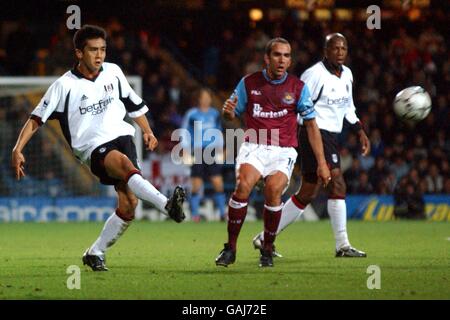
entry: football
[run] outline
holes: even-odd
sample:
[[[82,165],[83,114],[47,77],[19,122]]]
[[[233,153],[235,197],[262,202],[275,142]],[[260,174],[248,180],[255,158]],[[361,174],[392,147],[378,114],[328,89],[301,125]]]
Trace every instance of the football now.
[[[396,96],[393,103],[394,111],[399,118],[410,121],[416,122],[422,120],[427,117],[431,110],[431,100],[430,96],[426,91],[426,90],[419,86],[414,86],[403,89]]]

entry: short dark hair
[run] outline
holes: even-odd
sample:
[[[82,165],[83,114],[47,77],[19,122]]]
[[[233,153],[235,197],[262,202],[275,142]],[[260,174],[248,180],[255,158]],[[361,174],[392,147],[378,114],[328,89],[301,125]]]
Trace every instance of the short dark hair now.
[[[266,45],[265,50],[265,54],[269,56],[272,50],[274,44],[277,43],[281,43],[285,44],[290,45],[289,41],[281,37],[277,37],[277,38],[270,39]]]
[[[75,49],[83,50],[86,45],[87,40],[99,38],[106,40],[106,31],[102,28],[98,26],[92,25],[85,25],[75,33],[73,38],[73,42]]]
[[[333,34],[328,34],[325,38],[324,44],[324,48],[327,49],[329,44],[332,43],[333,43],[338,40],[343,40],[347,45],[347,40],[345,36],[343,34],[339,33],[331,33]]]

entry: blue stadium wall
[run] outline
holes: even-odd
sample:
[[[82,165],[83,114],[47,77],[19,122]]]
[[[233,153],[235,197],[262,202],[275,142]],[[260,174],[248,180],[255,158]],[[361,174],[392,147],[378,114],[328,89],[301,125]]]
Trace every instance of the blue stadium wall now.
[[[41,222],[54,221],[64,222],[71,221],[104,221],[115,209],[117,198],[92,198],[88,197],[66,198],[36,197],[30,197],[28,198],[0,198],[0,222],[27,221],[37,221]],[[371,196],[354,195],[346,197],[347,205],[348,218],[370,221],[385,221],[394,219],[393,210],[394,209],[392,196],[379,196],[375,195]],[[426,213],[429,220],[434,221],[450,221],[450,195],[425,195],[426,209]]]
[[[108,197],[101,198],[97,197],[51,198],[53,197],[29,197],[25,198],[0,198],[0,222],[17,221],[37,221],[41,222],[52,221],[58,221],[62,222],[73,221],[104,221],[116,208],[117,199]]]
[[[394,212],[394,202],[392,196],[362,195],[346,196],[347,204],[347,212],[348,218],[369,221],[385,221],[394,219],[393,210]],[[450,195],[425,195],[425,209],[428,220],[435,221],[450,221]]]

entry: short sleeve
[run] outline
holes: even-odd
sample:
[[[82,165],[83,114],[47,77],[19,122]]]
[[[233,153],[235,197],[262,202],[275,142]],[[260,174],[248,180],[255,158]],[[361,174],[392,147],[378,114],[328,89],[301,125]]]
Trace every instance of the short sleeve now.
[[[320,90],[321,92],[322,88],[320,85],[320,77],[318,73],[314,72],[313,68],[309,68],[301,75],[300,79],[307,85],[312,101],[313,101],[317,100],[320,95]]]
[[[248,99],[245,84],[245,78],[242,78],[235,89],[233,93],[230,97],[230,99],[234,99],[235,96],[237,96],[238,102],[237,100],[237,105],[235,109],[235,114],[238,116],[245,112]]]
[[[35,108],[32,112],[31,115],[35,117],[39,118],[41,123],[45,123],[52,115],[55,112],[63,112],[64,106],[63,97],[64,99],[64,92],[62,84],[58,80],[50,86],[43,97]]]
[[[119,81],[119,89],[120,99],[124,104],[129,116],[132,118],[138,117],[144,114],[149,110],[144,100],[136,94],[136,93],[130,85],[123,72],[119,66],[115,65],[115,72]]]
[[[316,116],[314,107],[309,90],[307,85],[304,85],[302,89],[300,98],[298,101],[297,107],[297,111],[303,119],[307,120],[312,119]]]

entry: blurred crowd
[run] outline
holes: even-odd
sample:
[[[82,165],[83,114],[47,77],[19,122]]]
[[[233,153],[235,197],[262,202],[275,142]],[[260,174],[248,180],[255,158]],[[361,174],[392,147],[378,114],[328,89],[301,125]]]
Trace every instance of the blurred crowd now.
[[[199,82],[209,86],[222,97],[228,96],[242,76],[263,68],[264,46],[271,37],[282,36],[291,42],[293,50],[292,72],[297,75],[322,58],[323,38],[327,33],[339,31],[347,37],[349,46],[348,66],[352,69],[354,77],[354,98],[357,112],[373,146],[369,157],[361,157],[357,137],[346,128],[341,136],[342,168],[351,194],[393,194],[410,186],[423,193],[450,193],[450,140],[449,136],[450,70],[449,38],[444,35],[449,13],[437,12],[414,23],[402,19],[382,21],[381,30],[368,30],[362,21],[342,22],[338,21],[322,22],[311,20],[303,21],[293,13],[275,21],[252,24],[245,15],[237,13],[210,17],[224,22],[205,29],[205,21],[186,15],[175,28],[162,32],[143,28],[128,28],[116,19],[111,19],[105,26],[109,34],[107,54],[107,61],[119,64],[128,75],[140,75],[143,80],[143,97],[151,107],[148,116],[161,142],[160,152],[166,152],[171,150],[170,133],[181,125],[183,113],[192,106],[191,89],[183,86],[170,63],[161,58],[163,49],[190,62],[184,67],[193,74],[200,74]],[[16,29],[2,36],[3,41],[0,56],[0,75],[60,75],[73,65],[72,35],[62,26],[48,38],[48,47],[41,48],[34,42],[35,36],[29,26],[18,22]],[[426,119],[416,124],[400,122],[392,112],[392,101],[398,91],[412,85],[421,85],[432,95],[433,105],[432,111]],[[6,120],[13,115],[4,114],[0,118]]]

